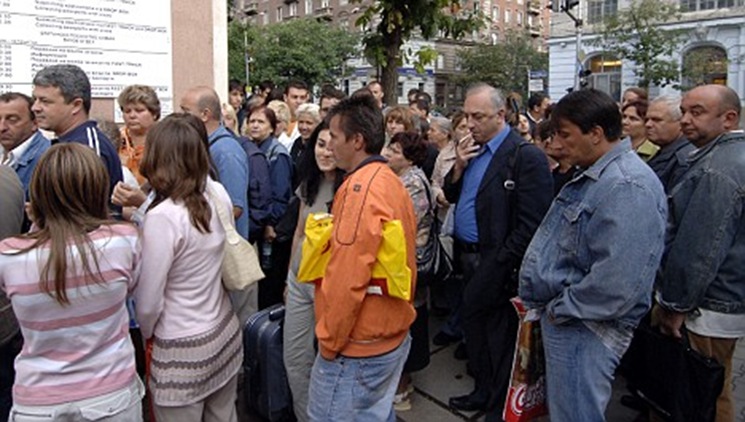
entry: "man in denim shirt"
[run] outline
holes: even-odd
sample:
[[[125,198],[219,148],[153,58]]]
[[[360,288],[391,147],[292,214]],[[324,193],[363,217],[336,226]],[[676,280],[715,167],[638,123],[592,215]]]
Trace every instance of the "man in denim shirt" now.
[[[563,98],[552,112],[551,121],[556,130],[551,142],[559,143],[572,163],[582,169],[558,194],[527,249],[521,268],[519,294],[528,307],[542,314],[540,318],[545,351],[548,406],[552,421],[603,421],[605,409],[610,398],[614,372],[631,339],[634,328],[650,307],[654,279],[663,251],[666,211],[665,193],[657,176],[633,151],[627,138],[621,141],[621,116],[616,103],[606,94],[597,89],[574,91]]]
[[[658,322],[663,332],[679,338],[681,325],[685,322],[690,343],[695,350],[720,362],[725,368],[725,384],[717,404],[717,421],[735,421],[731,387],[732,358],[737,339],[745,336],[745,135],[737,129],[740,116],[740,100],[733,89],[717,85],[707,85],[693,89],[684,96],[681,104],[683,133],[698,149],[689,159],[690,168],[670,193],[670,212],[665,254],[657,286],[657,306],[653,315],[653,324]]]

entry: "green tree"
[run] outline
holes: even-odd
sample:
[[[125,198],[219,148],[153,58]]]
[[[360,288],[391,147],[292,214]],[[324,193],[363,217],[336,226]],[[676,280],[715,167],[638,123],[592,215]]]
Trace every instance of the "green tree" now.
[[[463,50],[459,54],[461,72],[456,78],[457,82],[463,85],[468,85],[477,82],[483,82],[499,88],[506,93],[517,92],[527,98],[528,84],[528,70],[548,70],[548,54],[536,50],[529,35],[520,31],[508,31],[504,40],[494,45],[477,45],[472,48]]]
[[[365,7],[356,25],[364,30],[363,42],[366,56],[374,65],[382,69],[381,82],[383,86],[386,100],[389,105],[395,105],[398,75],[397,70],[407,59],[413,59],[418,71],[423,72],[423,66],[435,60],[438,55],[432,48],[424,48],[417,52],[404,51],[402,47],[414,34],[426,40],[439,36],[456,39],[479,28],[484,24],[481,14],[475,11],[461,11],[461,0],[379,0]],[[360,4],[363,0],[352,0]],[[376,23],[375,28],[370,27]]]
[[[638,86],[646,88],[651,84],[666,86],[679,80],[678,62],[670,57],[684,41],[681,30],[666,29],[662,25],[671,20],[677,20],[679,13],[677,5],[671,2],[655,0],[632,0],[629,6],[616,14],[608,17],[600,24],[600,37],[590,43],[617,57],[634,62]]]
[[[246,81],[245,66],[245,41],[248,40],[250,44],[255,39],[256,30],[237,20],[233,20],[228,23],[228,70],[229,78]]]
[[[292,79],[299,79],[312,86],[335,81],[342,76],[343,70],[349,71],[354,69],[345,69],[345,61],[354,54],[359,43],[359,37],[329,24],[320,22],[314,19],[294,19],[289,22],[262,27],[260,31],[252,27],[245,29],[248,41],[248,52],[251,59],[250,83],[254,85],[260,81],[268,79],[280,84]],[[244,27],[231,23],[229,30],[229,75],[245,81],[244,42]]]

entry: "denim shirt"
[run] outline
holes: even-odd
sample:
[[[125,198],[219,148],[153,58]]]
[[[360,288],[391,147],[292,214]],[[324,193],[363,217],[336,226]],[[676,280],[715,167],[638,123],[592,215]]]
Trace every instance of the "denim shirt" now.
[[[16,166],[14,167],[17,174],[23,185],[26,197],[28,199],[28,191],[32,174],[40,157],[50,148],[51,143],[41,132],[37,130],[33,137],[29,146],[23,154],[18,158]]]
[[[689,159],[690,168],[670,193],[669,203],[670,211],[665,255],[657,284],[657,300],[663,307],[679,312],[689,312],[699,307],[720,313],[741,314],[745,312],[745,135],[741,131],[724,134],[694,153]]]
[[[586,170],[567,183],[555,199],[526,251],[520,272],[519,295],[529,308],[545,308],[550,320],[556,324],[580,320],[605,341],[618,334],[614,328],[619,328],[626,341],[630,340],[631,331],[650,307],[654,279],[663,251],[667,208],[663,188],[655,173],[634,153],[628,140],[622,140]]]
[[[248,223],[249,217],[248,197],[249,175],[248,160],[245,152],[235,137],[221,124],[209,137],[210,144],[209,152],[217,170],[220,182],[225,188],[234,207],[242,208],[242,214],[235,220],[237,232],[247,240],[249,227]]]

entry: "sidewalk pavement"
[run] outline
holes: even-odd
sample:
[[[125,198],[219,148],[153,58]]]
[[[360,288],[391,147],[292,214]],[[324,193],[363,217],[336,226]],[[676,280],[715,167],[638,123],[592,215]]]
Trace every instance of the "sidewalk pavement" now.
[[[429,367],[412,375],[415,390],[411,397],[412,410],[397,413],[398,422],[483,422],[485,418],[481,412],[459,412],[448,407],[448,398],[469,393],[473,388],[473,381],[466,373],[465,362],[454,359],[453,354],[456,346],[439,347],[431,345],[431,361]],[[737,422],[745,422],[745,341],[741,341],[738,345],[733,363],[733,388],[736,405]],[[616,380],[611,401],[606,412],[607,422],[633,422],[638,415],[636,411],[626,408],[620,404],[620,399],[626,392],[623,380]],[[239,387],[238,410],[239,421],[248,422],[261,422],[264,421],[246,408],[241,385]],[[444,319],[430,316],[430,335],[434,337]]]

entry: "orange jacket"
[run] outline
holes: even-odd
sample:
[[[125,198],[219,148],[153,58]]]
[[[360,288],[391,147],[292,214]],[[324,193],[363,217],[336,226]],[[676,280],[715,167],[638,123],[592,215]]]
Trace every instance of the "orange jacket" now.
[[[416,282],[416,258],[415,253],[416,221],[412,203],[408,193],[400,180],[381,159],[371,157],[347,177],[335,195],[332,213],[334,217],[334,227],[331,242],[331,256],[322,282],[316,287],[315,296],[316,331],[322,356],[330,361],[339,354],[349,357],[368,357],[387,353],[400,345],[408,333],[409,328],[415,317],[415,311],[411,302],[387,296],[368,294],[367,289],[370,284],[372,270],[382,238],[383,223],[393,220],[401,220],[406,238],[407,260],[412,273],[412,291]]]

